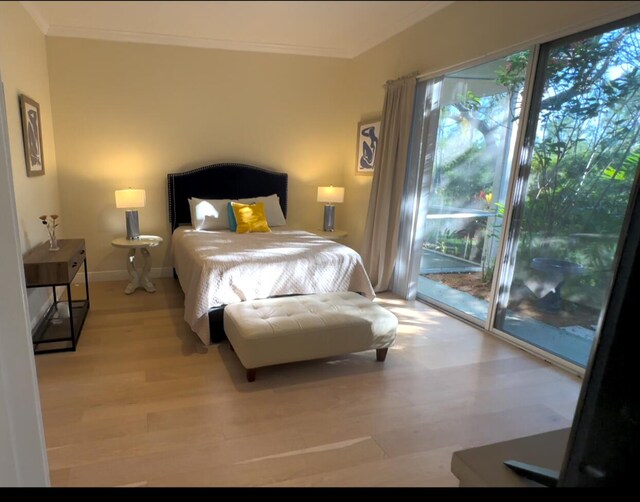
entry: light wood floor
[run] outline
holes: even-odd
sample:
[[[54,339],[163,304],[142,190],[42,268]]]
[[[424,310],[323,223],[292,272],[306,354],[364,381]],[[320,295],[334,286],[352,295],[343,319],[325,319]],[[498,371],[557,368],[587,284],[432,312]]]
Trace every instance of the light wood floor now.
[[[254,384],[245,381],[245,372],[227,343],[204,348],[183,320],[183,296],[176,280],[159,278],[155,295],[139,290],[131,296],[123,295],[124,282],[91,283],[91,309],[76,352],[36,356],[52,485],[56,486],[457,486],[457,482],[450,472],[451,455],[456,450],[570,426],[581,381],[515,348],[420,303],[410,304],[386,294],[378,300],[401,319],[398,336],[384,363],[375,362],[375,351],[261,369]]]

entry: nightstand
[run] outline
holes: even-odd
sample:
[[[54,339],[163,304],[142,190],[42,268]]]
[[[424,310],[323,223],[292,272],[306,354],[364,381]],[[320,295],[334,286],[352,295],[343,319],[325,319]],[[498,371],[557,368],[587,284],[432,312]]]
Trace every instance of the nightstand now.
[[[124,237],[120,237],[112,240],[111,244],[115,247],[128,248],[127,269],[132,281],[125,288],[125,294],[132,294],[136,289],[140,287],[144,288],[147,292],[152,293],[156,291],[154,284],[149,280],[149,272],[151,268],[151,257],[148,248],[160,245],[163,241],[162,237],[150,235],[142,235],[137,239],[128,239]],[[141,270],[136,269],[135,260],[137,249],[141,252],[144,262]]]
[[[56,251],[49,251],[49,242],[47,241],[28,252],[23,258],[26,288],[51,287],[53,292],[53,303],[44,316],[33,329],[32,334],[35,354],[68,351],[75,351],[90,306],[89,301],[89,289],[86,259],[85,243],[84,239],[62,239],[57,242],[60,249]],[[72,300],[71,289],[71,283],[82,265],[84,265],[85,291],[85,298]],[[66,286],[67,302],[57,299],[56,286]],[[40,346],[45,344],[51,348],[43,349]]]
[[[322,229],[315,229],[310,231],[323,238],[330,240],[337,241],[347,237],[348,233],[343,230],[335,230],[331,232],[320,230]]]

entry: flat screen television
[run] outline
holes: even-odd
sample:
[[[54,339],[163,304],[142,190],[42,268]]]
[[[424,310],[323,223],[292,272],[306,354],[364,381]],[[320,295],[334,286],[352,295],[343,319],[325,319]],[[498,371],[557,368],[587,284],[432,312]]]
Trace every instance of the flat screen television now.
[[[640,224],[640,169],[639,165],[630,202],[618,247],[616,270],[605,309],[600,322],[597,341],[590,358],[577,407],[559,481],[559,486],[596,486],[629,484],[636,481],[640,466],[639,407],[640,390],[638,369],[640,365]]]
[[[640,335],[640,168],[639,164],[617,251],[615,271],[606,306],[600,319],[598,333],[586,371],[561,469],[555,476],[547,470],[515,462],[504,462],[518,473],[549,486],[581,487],[594,486],[617,486],[635,483],[640,470],[640,436],[638,432],[640,417],[639,403]]]

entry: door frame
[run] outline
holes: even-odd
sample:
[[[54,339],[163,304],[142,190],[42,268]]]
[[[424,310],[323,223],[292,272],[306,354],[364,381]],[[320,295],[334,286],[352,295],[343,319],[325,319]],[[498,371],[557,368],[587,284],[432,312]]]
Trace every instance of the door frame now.
[[[0,73],[0,233],[3,237],[0,241],[0,282],[3,292],[3,300],[0,304],[0,404],[0,486],[50,486],[50,480],[38,385],[28,312],[22,257],[19,241],[19,230],[15,200],[6,109],[3,84]]]

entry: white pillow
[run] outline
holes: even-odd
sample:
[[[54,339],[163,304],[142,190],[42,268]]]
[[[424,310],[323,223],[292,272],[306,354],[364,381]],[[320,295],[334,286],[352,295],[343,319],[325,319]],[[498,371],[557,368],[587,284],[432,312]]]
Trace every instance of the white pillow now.
[[[220,200],[214,199],[207,199],[189,198],[192,226],[197,230],[222,230],[229,229],[229,223],[227,205],[231,199],[224,199]]]
[[[265,214],[269,227],[281,226],[286,225],[286,221],[280,205],[278,194],[271,194],[273,195],[244,199],[239,199],[238,202],[245,204],[250,204],[258,202],[262,202],[264,204]]]

